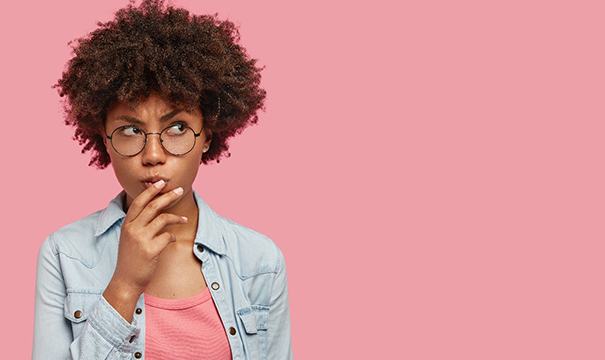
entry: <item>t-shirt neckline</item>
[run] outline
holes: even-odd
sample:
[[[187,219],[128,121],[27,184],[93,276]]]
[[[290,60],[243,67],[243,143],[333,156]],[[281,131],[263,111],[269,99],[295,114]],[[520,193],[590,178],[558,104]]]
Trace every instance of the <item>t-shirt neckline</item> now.
[[[203,303],[211,298],[211,294],[207,286],[201,292],[195,295],[183,298],[172,299],[162,298],[157,297],[144,293],[144,298],[145,304],[153,307],[158,308],[172,310],[177,310],[189,308]]]

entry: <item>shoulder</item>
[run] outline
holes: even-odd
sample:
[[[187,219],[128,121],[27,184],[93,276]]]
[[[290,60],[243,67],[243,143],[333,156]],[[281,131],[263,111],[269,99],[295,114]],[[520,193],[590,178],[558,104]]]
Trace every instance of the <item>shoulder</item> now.
[[[42,249],[45,249],[55,255],[62,254],[70,258],[79,260],[89,266],[93,266],[94,262],[97,257],[94,253],[97,247],[95,232],[102,210],[98,210],[79,219],[65,225],[50,233],[41,246]]]
[[[284,257],[282,251],[271,237],[250,227],[241,224],[226,217],[220,216],[223,230],[223,238],[225,242],[227,256],[239,266],[243,277],[255,275],[262,273],[278,273],[284,265]]]

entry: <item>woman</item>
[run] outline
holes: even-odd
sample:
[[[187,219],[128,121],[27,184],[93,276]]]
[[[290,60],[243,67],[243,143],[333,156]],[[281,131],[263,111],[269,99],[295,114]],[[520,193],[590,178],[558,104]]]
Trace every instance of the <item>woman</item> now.
[[[43,242],[38,256],[35,307],[33,359],[292,359],[286,267],[283,254],[271,238],[215,213],[192,188],[200,164],[215,160],[228,151],[227,140],[248,125],[257,122],[256,110],[264,108],[265,91],[259,87],[260,71],[239,44],[238,31],[230,21],[217,21],[216,16],[191,16],[186,10],[163,6],[163,1],[146,1],[137,8],[131,4],[117,12],[114,20],[106,23],[79,42],[65,72],[56,85],[61,96],[66,96],[66,124],[76,127],[75,136],[93,155],[90,164],[104,169],[110,163],[123,190],[102,209],[55,231]]]

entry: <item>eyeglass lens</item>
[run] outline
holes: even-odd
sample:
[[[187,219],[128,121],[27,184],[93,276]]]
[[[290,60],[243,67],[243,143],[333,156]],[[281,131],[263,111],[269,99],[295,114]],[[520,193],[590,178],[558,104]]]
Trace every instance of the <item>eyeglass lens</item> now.
[[[181,155],[190,151],[193,147],[195,143],[195,135],[192,129],[179,124],[176,124],[163,130],[160,136],[162,144],[165,150],[175,155]],[[125,156],[132,156],[142,151],[145,145],[145,133],[141,130],[132,126],[124,126],[115,130],[111,137],[112,145],[117,152]]]

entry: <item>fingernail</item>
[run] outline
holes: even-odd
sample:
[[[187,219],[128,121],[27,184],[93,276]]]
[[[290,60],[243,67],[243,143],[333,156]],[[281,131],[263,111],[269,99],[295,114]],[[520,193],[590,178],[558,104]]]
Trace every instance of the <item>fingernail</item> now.
[[[154,186],[157,188],[161,188],[165,183],[165,181],[164,180],[160,180],[156,182],[155,181]]]
[[[188,218],[184,216],[183,216],[180,218],[184,221],[182,222],[187,222],[188,220]]]
[[[183,188],[181,187],[179,187],[173,190],[176,194],[181,195],[183,192]]]

